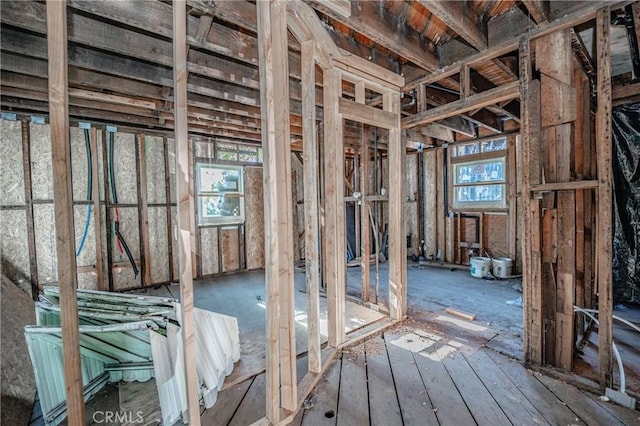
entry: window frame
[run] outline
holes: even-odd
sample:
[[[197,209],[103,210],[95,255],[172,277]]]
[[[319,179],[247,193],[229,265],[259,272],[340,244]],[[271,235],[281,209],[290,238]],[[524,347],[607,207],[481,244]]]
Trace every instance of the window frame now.
[[[195,166],[195,191],[197,222],[198,227],[221,225],[237,225],[245,223],[244,167],[239,165],[220,164],[216,162],[198,161]],[[200,177],[202,169],[232,170],[238,172],[238,186],[235,190],[223,191],[217,190],[207,191],[203,191],[201,187],[201,179]],[[239,198],[239,206],[240,214],[237,216],[208,216],[204,215],[203,200],[206,197],[219,197],[221,196],[229,196],[235,198]]]
[[[462,211],[508,211],[508,180],[509,176],[508,171],[509,166],[508,144],[508,140],[506,135],[498,137],[490,138],[485,138],[473,141],[467,141],[453,146],[449,156],[450,162],[449,172],[450,176],[449,182],[450,186],[450,190],[451,210],[455,212]],[[491,180],[476,182],[457,182],[457,172],[460,167],[464,165],[483,165],[501,162],[503,168],[502,179],[498,180]],[[458,188],[468,188],[476,186],[499,186],[502,188],[502,201],[481,200],[475,201],[459,201]],[[482,152],[483,145],[490,141],[498,141],[504,139],[504,149],[486,151]],[[476,145],[476,152],[471,154],[459,154],[459,148],[466,145],[469,146]]]

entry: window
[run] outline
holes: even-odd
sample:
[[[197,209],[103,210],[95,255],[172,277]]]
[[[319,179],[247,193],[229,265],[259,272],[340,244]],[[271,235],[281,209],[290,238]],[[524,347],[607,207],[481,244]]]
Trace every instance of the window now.
[[[452,159],[453,167],[453,192],[454,208],[506,208],[506,150],[507,146],[505,138],[489,140],[456,146],[453,152],[455,158]]]
[[[244,222],[244,201],[243,172],[241,167],[202,163],[198,163],[196,168],[197,174],[197,199],[198,221],[199,225],[212,224],[228,224]]]

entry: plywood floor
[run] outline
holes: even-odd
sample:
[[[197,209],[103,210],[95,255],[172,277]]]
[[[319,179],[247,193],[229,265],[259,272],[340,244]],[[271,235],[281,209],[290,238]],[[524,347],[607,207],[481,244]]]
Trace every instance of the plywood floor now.
[[[400,326],[344,351],[332,365],[293,422],[294,426],[337,425],[378,425],[382,426],[405,425],[595,425],[625,425],[640,424],[640,413],[599,400],[597,396],[581,391],[570,385],[527,370],[521,364],[486,347],[472,347],[467,342],[431,332],[423,327]],[[260,375],[221,393],[218,404],[202,414],[202,425],[248,425],[264,416],[264,375]],[[298,364],[300,375],[304,374],[306,359],[300,358]]]

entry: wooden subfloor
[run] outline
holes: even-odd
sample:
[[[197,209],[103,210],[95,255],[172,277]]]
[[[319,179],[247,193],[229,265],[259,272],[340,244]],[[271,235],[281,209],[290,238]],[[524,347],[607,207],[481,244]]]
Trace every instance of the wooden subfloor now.
[[[362,426],[369,425],[389,426],[398,425],[554,425],[627,425],[640,424],[640,413],[599,400],[597,396],[581,391],[570,385],[530,371],[517,362],[485,347],[473,347],[466,341],[431,333],[423,328],[400,326],[343,351],[340,357],[331,366],[294,421],[294,426],[337,425]],[[264,375],[260,375],[220,393],[218,404],[202,414],[202,425],[248,425],[264,416]],[[304,374],[305,358],[299,358],[299,375]]]

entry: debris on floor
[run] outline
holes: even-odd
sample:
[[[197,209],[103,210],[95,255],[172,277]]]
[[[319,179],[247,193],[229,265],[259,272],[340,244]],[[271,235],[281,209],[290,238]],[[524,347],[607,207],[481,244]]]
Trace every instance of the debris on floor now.
[[[175,299],[86,290],[78,290],[77,299],[79,322],[79,335],[85,400],[89,400],[108,383],[146,381],[155,378],[162,416],[162,424],[171,425],[178,421],[186,410],[186,398],[184,382],[183,347],[182,331],[180,323],[181,304]],[[58,425],[66,419],[66,410],[62,345],[62,330],[60,318],[59,287],[45,287],[35,308],[37,326],[25,326],[25,336],[36,379],[37,388],[44,420],[49,425]],[[198,391],[207,409],[214,405],[225,378],[229,374],[240,357],[239,329],[236,318],[200,309],[195,307],[193,311],[197,348]]]
[[[517,306],[522,307],[523,305],[523,300],[522,296],[519,296],[519,297],[513,300],[510,300],[506,301],[506,304],[514,306]]]

